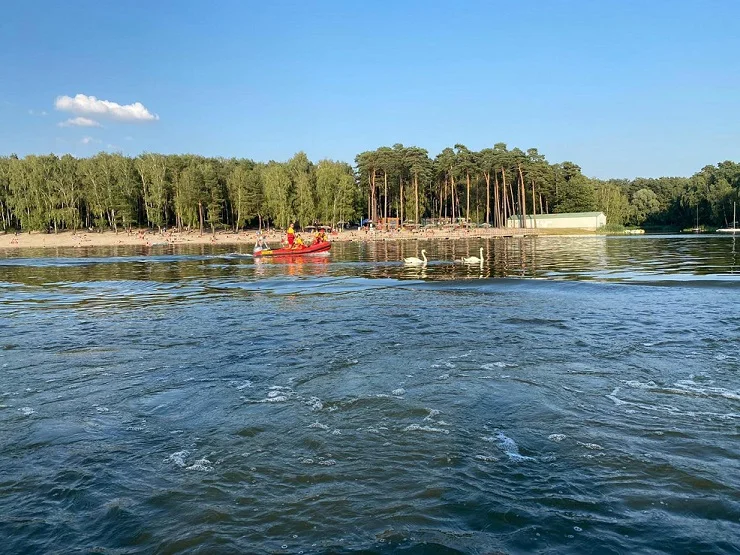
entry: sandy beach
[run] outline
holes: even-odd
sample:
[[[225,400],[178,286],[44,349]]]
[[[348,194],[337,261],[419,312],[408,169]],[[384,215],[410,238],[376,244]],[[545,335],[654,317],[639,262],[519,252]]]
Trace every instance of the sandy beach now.
[[[85,231],[52,233],[31,232],[27,233],[6,233],[0,235],[0,249],[27,248],[79,248],[88,247],[141,246],[204,244],[246,244],[253,245],[257,238],[258,230],[242,231],[238,233],[231,231],[219,231],[214,234],[208,233],[201,234],[196,231],[168,231],[164,233],[145,229],[115,232],[112,231],[94,232]],[[544,230],[535,230],[483,228],[474,228],[469,230],[461,229],[452,230],[438,229],[415,231],[342,230],[328,235],[329,241],[367,241],[447,239],[481,238],[543,234]],[[270,246],[278,247],[285,236],[284,231],[272,231],[262,232]],[[549,234],[555,231],[567,234],[567,230],[549,230]],[[310,233],[304,233],[304,239],[311,241]]]

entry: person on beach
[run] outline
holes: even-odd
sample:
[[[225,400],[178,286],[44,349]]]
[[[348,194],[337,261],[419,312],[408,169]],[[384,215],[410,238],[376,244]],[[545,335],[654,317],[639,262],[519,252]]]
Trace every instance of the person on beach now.
[[[291,223],[288,228],[287,231],[287,238],[288,246],[289,248],[293,248],[295,240],[295,233],[293,224]]]

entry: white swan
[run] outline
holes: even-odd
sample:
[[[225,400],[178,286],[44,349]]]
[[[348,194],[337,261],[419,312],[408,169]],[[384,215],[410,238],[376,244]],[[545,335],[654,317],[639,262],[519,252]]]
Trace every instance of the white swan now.
[[[426,266],[427,262],[428,262],[427,258],[425,254],[425,250],[421,249],[421,253],[423,260],[416,257],[410,257],[404,258],[404,264],[417,266],[422,265]]]
[[[479,251],[480,255],[480,257],[471,256],[469,257],[463,257],[461,260],[462,263],[467,264],[482,264],[483,260],[483,248],[481,247]]]

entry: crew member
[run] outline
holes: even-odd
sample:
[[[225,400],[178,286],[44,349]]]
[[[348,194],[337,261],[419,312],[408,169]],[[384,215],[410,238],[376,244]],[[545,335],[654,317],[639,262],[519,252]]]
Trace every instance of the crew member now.
[[[289,248],[293,248],[295,240],[295,233],[293,224],[291,223],[288,228],[287,231],[287,238],[288,246]]]

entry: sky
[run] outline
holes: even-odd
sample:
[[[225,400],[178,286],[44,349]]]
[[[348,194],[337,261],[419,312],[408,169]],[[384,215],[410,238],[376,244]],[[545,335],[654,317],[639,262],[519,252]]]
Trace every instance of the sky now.
[[[575,161],[587,176],[602,178],[689,176],[709,164],[740,159],[740,32],[740,1],[653,0],[407,1],[400,0],[192,1],[85,1],[57,2],[28,0],[5,4],[0,19],[0,155],[56,153],[87,157],[100,151],[182,153],[283,161],[302,150],[314,161],[327,158],[352,162],[359,152],[397,143],[425,147],[432,156],[459,142],[476,151],[502,141],[510,148],[537,148],[550,162]]]

